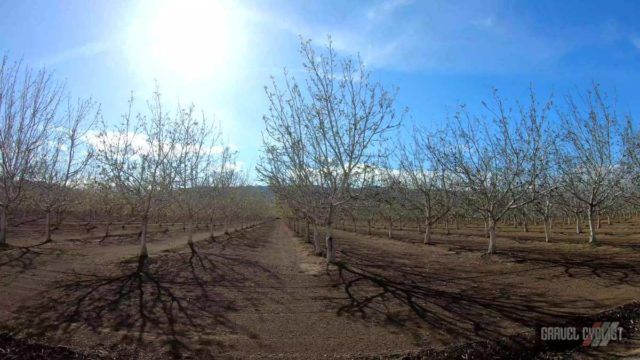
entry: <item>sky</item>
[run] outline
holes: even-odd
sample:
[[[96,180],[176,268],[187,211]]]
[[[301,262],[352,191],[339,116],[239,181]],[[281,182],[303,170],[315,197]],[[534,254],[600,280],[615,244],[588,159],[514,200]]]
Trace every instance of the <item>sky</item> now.
[[[295,75],[301,72],[301,59],[298,52],[300,37],[312,39],[320,47],[330,35],[340,56],[361,56],[374,78],[389,88],[398,87],[397,108],[408,108],[405,125],[416,123],[429,127],[438,127],[446,122],[446,113],[462,102],[473,108],[490,97],[493,86],[507,99],[524,100],[531,86],[543,97],[553,94],[560,96],[585,90],[595,81],[616,99],[618,111],[640,119],[640,67],[640,1],[491,1],[453,1],[407,0],[343,1],[219,0],[150,1],[90,0],[45,1],[0,0],[0,52],[35,67],[43,66],[55,72],[73,96],[90,97],[100,103],[105,121],[115,123],[126,110],[129,95],[141,100],[149,98],[157,81],[167,105],[193,103],[208,116],[221,124],[224,139],[239,152],[239,161],[245,169],[252,169],[258,160],[263,124],[262,116],[268,109],[264,88],[273,76],[281,79],[283,67]]]

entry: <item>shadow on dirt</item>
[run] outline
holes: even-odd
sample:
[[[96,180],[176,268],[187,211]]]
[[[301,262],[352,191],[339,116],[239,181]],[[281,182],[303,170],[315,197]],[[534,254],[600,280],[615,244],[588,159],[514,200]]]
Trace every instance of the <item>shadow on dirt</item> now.
[[[538,266],[551,267],[555,266],[561,268],[567,277],[576,278],[600,278],[621,285],[640,286],[640,257],[633,253],[611,255],[597,254],[580,247],[573,249],[562,249],[547,247],[540,241],[541,247],[516,247],[512,246],[500,247],[494,256],[518,263],[529,263]],[[442,246],[455,253],[466,252],[481,253],[485,251],[486,243],[479,237],[465,239],[455,236],[434,236],[431,241],[435,245]],[[417,244],[421,243],[418,235],[403,232],[397,234],[394,240]]]
[[[594,300],[585,299],[577,303],[568,304],[566,300],[549,297],[543,289],[539,291],[511,286],[507,289],[490,275],[482,274],[458,276],[454,273],[435,273],[423,267],[412,265],[372,253],[348,252],[342,251],[343,262],[337,264],[337,270],[330,275],[342,285],[348,300],[338,303],[338,314],[355,316],[381,322],[412,333],[418,344],[422,345],[423,328],[428,328],[430,332],[443,339],[457,338],[461,341],[494,340],[512,336],[516,327],[520,332],[524,328],[533,329],[539,325],[549,326],[575,321],[579,316],[568,315],[567,308],[577,306],[585,308],[597,308],[603,306]]]
[[[211,251],[212,246],[220,245],[207,242],[200,242],[179,253],[171,253],[143,260],[135,259],[121,263],[106,274],[86,275],[77,275],[80,279],[64,283],[44,294],[36,304],[20,308],[9,329],[13,335],[48,339],[54,342],[61,339],[70,339],[87,331],[100,334],[108,333],[116,335],[120,342],[145,351],[156,350],[162,345],[162,352],[178,357],[185,353],[205,356],[225,349],[225,344],[217,339],[222,335],[242,335],[258,340],[256,335],[227,317],[238,308],[228,295],[235,288],[246,286],[254,272],[266,272],[259,264],[237,257],[220,253],[219,249]]]
[[[51,242],[43,241],[43,242],[28,246],[14,246],[6,245],[0,248],[0,267],[13,267],[22,271],[34,268],[36,264],[37,259],[44,255],[48,255],[55,254],[58,250],[49,248],[43,248],[43,245],[49,244]]]

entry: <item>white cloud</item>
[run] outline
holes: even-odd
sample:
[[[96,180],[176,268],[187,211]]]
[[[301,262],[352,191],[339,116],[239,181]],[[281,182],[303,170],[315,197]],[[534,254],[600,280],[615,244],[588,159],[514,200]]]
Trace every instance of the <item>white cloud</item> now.
[[[366,11],[366,17],[370,20],[377,20],[384,17],[388,16],[396,10],[412,3],[412,0],[387,0],[373,6]]]
[[[76,47],[64,50],[60,52],[44,58],[39,61],[44,66],[51,66],[56,64],[61,63],[78,58],[94,56],[107,51],[108,47],[108,43],[104,42],[92,42]]]
[[[519,19],[513,10],[497,1],[481,2],[466,1],[462,2],[415,2],[404,0],[386,0],[363,9],[355,4],[339,11],[350,16],[336,16],[336,9],[321,9],[311,12],[298,8],[285,12],[286,16],[278,9],[267,9],[262,18],[271,25],[293,34],[314,39],[318,45],[322,44],[327,35],[331,35],[335,50],[352,55],[358,52],[369,67],[405,71],[429,71],[463,73],[502,73],[536,67],[559,58],[570,49],[571,41],[565,37],[538,32],[523,19]]]
[[[636,36],[632,36],[631,38],[630,36],[630,41],[635,48],[640,51],[640,37]]]
[[[93,130],[89,130],[84,137],[84,141],[91,146],[96,149],[102,150],[105,144],[115,144],[119,139],[123,140],[127,139],[131,144],[136,153],[143,154],[148,153],[151,149],[152,144],[149,143],[147,137],[143,134],[139,134],[130,133],[126,134],[126,138],[118,132],[114,131],[107,131],[103,136],[101,132]],[[202,150],[203,154],[215,155],[219,155],[223,153],[226,147],[219,145],[205,146]],[[176,144],[176,152],[181,152],[181,148],[180,144]],[[197,148],[195,145],[190,145],[194,153]]]
[[[118,132],[112,131],[108,131],[103,134],[100,131],[90,130],[85,134],[84,140],[92,147],[102,150],[105,144],[111,144],[115,143],[120,139],[129,141],[133,149],[138,153],[144,154],[149,152],[151,148],[145,135],[130,133],[126,134],[126,138],[123,138],[123,135]]]

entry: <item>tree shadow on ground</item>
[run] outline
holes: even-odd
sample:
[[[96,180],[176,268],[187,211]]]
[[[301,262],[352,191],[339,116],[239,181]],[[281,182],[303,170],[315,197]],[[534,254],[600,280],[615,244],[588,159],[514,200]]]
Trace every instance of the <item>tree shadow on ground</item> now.
[[[10,327],[11,332],[16,335],[49,339],[53,341],[68,339],[77,334],[92,333],[119,337],[118,341],[145,352],[158,350],[179,357],[185,354],[207,355],[229,349],[219,338],[229,335],[240,335],[259,340],[256,334],[234,322],[227,315],[237,310],[236,302],[228,296],[228,289],[240,286],[250,281],[252,272],[264,272],[259,264],[244,259],[208,252],[204,243],[201,249],[199,245],[192,245],[187,252],[168,254],[144,260],[125,261],[107,272],[93,275],[77,275],[78,279],[60,284],[55,289],[45,292],[37,303],[20,307]]]
[[[454,271],[435,273],[422,266],[417,266],[365,250],[347,251],[341,251],[342,260],[330,274],[334,280],[343,286],[347,301],[338,300],[338,314],[361,317],[371,321],[378,321],[411,333],[420,345],[429,345],[420,341],[428,334],[430,343],[435,339],[445,343],[482,340],[498,340],[541,325],[548,326],[570,322],[581,318],[577,315],[572,315],[566,309],[579,305],[584,308],[596,308],[604,306],[595,300],[585,299],[578,304],[551,296],[543,289],[528,289],[524,283],[520,286],[502,283],[495,278],[495,274],[470,274],[457,275]]]
[[[546,244],[540,240],[540,247],[521,247],[505,246],[501,248],[493,256],[518,263],[527,263],[539,266],[557,267],[561,268],[567,277],[576,278],[596,278],[605,280],[618,285],[625,285],[640,286],[640,257],[633,253],[610,255],[593,253],[589,248],[559,249],[545,246],[554,244]],[[468,252],[476,253],[485,251],[486,247],[485,240],[478,237],[470,238],[461,238],[457,236],[433,236],[432,244],[446,247],[455,253]],[[395,240],[418,244],[422,241],[412,234],[405,234],[397,235]]]
[[[36,261],[43,255],[50,255],[59,253],[59,250],[51,248],[43,248],[43,246],[52,242],[43,241],[43,242],[27,246],[16,246],[6,245],[0,248],[0,268],[5,267],[11,267],[23,271],[34,268],[36,265]]]

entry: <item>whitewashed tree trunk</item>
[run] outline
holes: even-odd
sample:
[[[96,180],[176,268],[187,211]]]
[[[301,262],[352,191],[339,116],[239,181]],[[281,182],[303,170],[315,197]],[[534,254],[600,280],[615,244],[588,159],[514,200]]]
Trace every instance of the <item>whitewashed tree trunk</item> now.
[[[576,216],[576,234],[581,234],[581,229],[580,216]]]
[[[139,255],[141,259],[145,259],[148,257],[147,244],[147,239],[148,219],[144,218],[141,225],[140,238],[140,253]]]
[[[490,235],[488,224],[486,218],[484,221],[484,225],[485,237],[489,237]]]
[[[52,240],[51,233],[51,211],[49,210],[46,211],[45,230],[45,242],[49,242]]]
[[[326,251],[326,259],[328,263],[332,263],[335,262],[335,247],[334,240],[332,236],[332,229],[330,224],[326,228],[326,235],[325,239]]]
[[[550,238],[551,234],[550,235],[551,230],[551,226],[552,220],[550,219],[544,219],[544,224],[545,238],[545,242],[550,242]]]
[[[424,240],[424,244],[429,245],[431,244],[431,225],[429,221],[427,219],[425,222],[425,229]]]
[[[313,237],[314,253],[316,256],[320,256],[322,253],[322,252],[320,244],[320,239],[318,235],[318,232],[317,225],[314,224],[313,229]]]
[[[590,207],[589,211],[588,212],[588,218],[590,234],[589,237],[589,244],[593,245],[597,244],[596,233],[596,226],[594,216],[594,209]]]
[[[193,222],[191,219],[188,223],[188,228],[189,226],[188,233],[188,243],[190,246],[193,245],[193,241],[194,229]]]
[[[488,254],[492,254],[495,253],[496,249],[496,222],[492,219],[490,220],[489,229],[489,244],[487,252]]]

